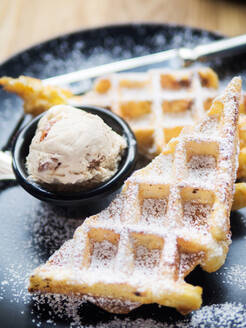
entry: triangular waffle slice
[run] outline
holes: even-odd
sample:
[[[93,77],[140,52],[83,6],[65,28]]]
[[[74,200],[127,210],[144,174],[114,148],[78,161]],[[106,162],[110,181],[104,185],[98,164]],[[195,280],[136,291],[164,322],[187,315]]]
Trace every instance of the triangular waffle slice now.
[[[118,313],[127,312],[141,304],[156,303],[177,308],[182,313],[187,313],[200,307],[202,289],[185,282],[185,278],[199,263],[204,270],[210,272],[215,271],[224,263],[230,242],[230,229],[229,218],[237,169],[238,147],[237,122],[238,118],[238,105],[241,88],[241,78],[234,78],[227,88],[223,96],[215,100],[205,120],[192,129],[184,131],[178,138],[171,141],[163,152],[146,167],[136,172],[127,180],[121,193],[108,208],[97,215],[88,218],[76,231],[73,238],[65,243],[45,264],[37,268],[30,277],[29,291],[33,292],[86,295],[89,300],[109,311]]]
[[[184,126],[191,126],[203,119],[213,100],[217,96],[219,83],[217,75],[212,69],[205,67],[178,70],[162,69],[151,70],[143,73],[118,73],[102,77],[96,80],[93,90],[89,92],[79,99],[79,104],[96,105],[108,108],[125,119],[129,124],[135,133],[140,151],[145,155],[152,158],[159,154],[171,138],[178,136]]]

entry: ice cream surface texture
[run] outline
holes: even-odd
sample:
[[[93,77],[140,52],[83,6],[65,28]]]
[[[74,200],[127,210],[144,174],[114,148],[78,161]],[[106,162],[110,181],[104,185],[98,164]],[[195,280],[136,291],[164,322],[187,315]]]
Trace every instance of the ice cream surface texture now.
[[[121,158],[126,145],[125,139],[112,130],[99,116],[91,114],[79,109],[65,105],[58,105],[49,109],[39,121],[35,135],[32,140],[26,162],[29,178],[38,183],[52,184],[59,185],[76,184],[87,187],[92,187],[107,180],[116,173]]]

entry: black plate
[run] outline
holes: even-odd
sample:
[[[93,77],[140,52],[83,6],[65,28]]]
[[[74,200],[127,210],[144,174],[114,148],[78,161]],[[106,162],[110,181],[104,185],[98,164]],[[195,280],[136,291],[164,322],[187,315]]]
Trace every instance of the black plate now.
[[[26,289],[28,276],[33,268],[44,261],[67,239],[71,237],[75,227],[81,223],[85,213],[74,209],[64,209],[45,204],[30,196],[20,187],[13,184],[1,184],[0,195],[0,307],[0,327],[53,327],[55,322],[57,327],[68,327],[71,319],[60,319],[49,313],[50,309],[43,305],[37,306],[28,294]],[[0,75],[17,76],[21,74],[25,74],[41,78],[46,78],[53,75],[60,74],[80,68],[87,67],[133,56],[141,55],[170,48],[184,46],[190,46],[219,39],[219,35],[201,30],[178,26],[146,24],[136,25],[110,26],[102,28],[83,31],[63,36],[31,48],[13,57],[0,66]],[[226,263],[217,273],[208,274],[197,268],[186,280],[203,287],[203,308],[199,311],[193,313],[185,319],[173,309],[153,305],[143,306],[128,315],[120,316],[111,315],[90,304],[83,305],[80,314],[81,324],[86,327],[169,327],[198,327],[205,323],[209,327],[233,327],[241,323],[241,328],[246,325],[246,221],[245,210],[231,214],[233,240]],[[0,90],[0,146],[4,145],[9,134],[21,114],[21,100]],[[218,73],[223,83],[228,81],[232,76],[239,74],[246,78],[246,62],[243,55],[223,60],[219,59],[210,64]],[[169,64],[175,68],[180,64],[175,61]],[[85,84],[79,87],[89,86]]]

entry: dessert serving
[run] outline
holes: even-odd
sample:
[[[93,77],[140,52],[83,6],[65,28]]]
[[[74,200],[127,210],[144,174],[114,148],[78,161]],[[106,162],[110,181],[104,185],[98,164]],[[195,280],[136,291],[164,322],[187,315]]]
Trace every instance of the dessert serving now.
[[[100,117],[72,107],[67,105],[57,105],[49,109],[39,121],[35,135],[32,140],[26,162],[29,178],[38,183],[51,185],[63,188],[70,186],[75,186],[83,188],[91,188],[107,180],[116,173],[126,145],[125,139],[112,130]]]
[[[219,91],[219,80],[215,71],[207,67],[176,70],[165,69],[153,70],[143,73],[120,73],[102,77],[95,81],[93,89],[82,96],[74,96],[70,91],[63,88],[43,85],[41,80],[23,76],[15,79],[7,77],[0,78],[0,84],[8,91],[17,93],[24,101],[24,109],[26,113],[30,113],[34,116],[41,112],[48,110],[55,102],[69,104],[97,105],[108,108],[126,120],[134,132],[138,142],[138,148],[145,156],[152,158],[158,154],[171,138],[178,136],[183,127],[190,127],[204,117],[212,101]],[[244,94],[240,100],[239,113],[239,138],[240,142],[239,163],[237,174],[238,179],[246,178],[246,135],[245,131],[246,117],[246,98]],[[236,183],[236,191],[234,197],[233,210],[246,206],[246,183]]]
[[[222,95],[214,100],[207,117],[196,125],[184,130],[177,139],[172,139],[160,154],[146,167],[136,172],[127,180],[121,193],[108,208],[97,215],[88,218],[76,231],[73,238],[65,243],[47,262],[36,269],[30,277],[29,291],[33,292],[86,295],[87,299],[110,312],[126,313],[142,304],[155,303],[174,307],[183,314],[199,308],[202,301],[201,297],[202,289],[187,283],[183,280],[199,263],[205,271],[212,272],[218,269],[224,263],[230,242],[230,229],[229,218],[232,201],[238,161],[238,135],[237,131],[238,109],[241,91],[241,80],[235,77]]]
[[[137,153],[130,141],[136,141],[125,120],[134,128],[136,119],[129,116],[122,119],[110,108],[100,108],[100,101],[110,95],[110,89],[104,93],[95,90],[100,81],[112,76],[105,72],[108,67],[117,67],[118,60],[156,53],[166,49],[203,45],[220,37],[215,34],[186,27],[149,24],[128,24],[124,26],[106,27],[78,32],[59,37],[21,52],[0,65],[1,69],[0,88],[0,127],[2,154],[8,156],[7,150],[13,145],[8,164],[13,158],[14,181],[1,181],[1,229],[0,309],[1,327],[15,327],[18,317],[18,328],[35,327],[121,327],[134,328],[153,327],[164,328],[179,327],[183,328],[245,326],[246,312],[245,285],[246,259],[244,255],[246,232],[246,183],[241,180],[236,180],[234,198],[230,217],[232,242],[224,264],[219,270],[211,273],[203,270],[199,261],[203,264],[211,246],[210,241],[214,240],[214,254],[219,255],[218,266],[226,252],[230,239],[215,241],[211,236],[213,230],[201,223],[207,220],[207,213],[215,213],[213,209],[214,199],[205,194],[204,202],[199,189],[198,193],[201,200],[194,200],[195,194],[178,193],[182,200],[175,203],[186,212],[169,220],[175,183],[161,180],[159,173],[155,174],[159,179],[160,189],[156,195],[147,183],[143,185],[139,180],[134,184],[133,177],[125,184],[123,193],[115,200],[119,205],[115,204],[102,213],[116,193],[133,171],[133,163],[127,175],[123,173],[130,158]],[[127,141],[127,145],[116,173],[108,180],[91,189],[61,192],[29,179],[26,164],[30,145],[41,117],[39,113],[61,104],[80,108],[101,118]],[[181,87],[173,90],[161,89],[163,95],[171,97],[192,93],[193,79],[199,78],[198,70],[206,71],[205,65],[210,65],[216,72],[218,88],[201,86],[202,94],[220,95],[233,76],[241,75],[245,84],[246,64],[243,55],[225,59],[220,56],[202,63],[197,62],[185,69],[186,73],[191,72],[191,87],[187,88],[186,83],[181,81],[183,69],[179,60],[175,58],[162,64],[150,64],[145,67],[114,75],[132,81],[139,74],[149,76],[149,71],[157,68],[161,72],[168,72]],[[193,155],[188,152],[187,163],[189,178],[196,175],[201,186],[204,182],[203,176],[208,176],[207,182],[211,184],[215,165],[217,174],[218,156],[222,153],[209,147],[206,153]],[[161,110],[159,123],[166,127],[163,119],[173,123],[169,128],[182,125],[181,117],[192,118],[183,120],[187,135],[191,135],[200,123],[196,119],[194,128],[190,126],[195,110],[196,99],[185,115],[182,111],[183,101],[177,101],[170,107],[171,113]],[[246,145],[243,101],[241,100],[238,125],[240,144],[238,177],[243,178],[244,160],[242,149]],[[108,64],[98,80],[83,80],[69,85],[71,91],[58,87],[79,76],[83,79],[87,75],[81,71],[99,73],[98,65]],[[149,164],[157,154],[148,151],[138,138],[138,148],[142,153],[138,158],[137,167]],[[136,97],[143,91],[129,82],[127,88],[118,88],[120,96],[128,94]],[[129,199],[131,185],[140,190],[135,209]],[[169,158],[167,163],[172,163],[172,174],[168,174],[168,165],[160,171],[176,180],[176,164]],[[182,239],[177,238],[177,243],[170,241],[172,236],[189,230],[191,231],[184,243]],[[88,273],[84,290],[80,292],[81,271]],[[215,173],[212,193],[218,195],[217,177]],[[129,255],[123,258],[129,266],[119,264],[126,249]],[[154,166],[149,165],[148,176],[153,180]],[[168,249],[176,254],[175,260],[172,252],[169,265],[167,259]],[[44,275],[34,269],[44,264]],[[88,93],[80,96],[72,94],[87,89]],[[123,285],[117,285],[119,277],[126,278]],[[88,246],[86,256],[82,245],[85,240]],[[130,313],[118,315],[110,312],[126,312],[134,308]],[[118,222],[115,217],[118,207],[121,216]],[[171,186],[166,197],[164,189],[166,185]],[[28,290],[31,284],[36,289],[32,294]],[[17,138],[13,140],[14,132],[20,128]],[[154,116],[142,114],[146,121]],[[134,211],[141,212],[135,221]],[[44,281],[48,269],[51,277]],[[181,285],[180,294],[173,289]],[[205,120],[209,111],[205,109],[203,113]],[[193,270],[192,266],[197,259],[198,266]],[[170,299],[172,307],[158,305],[167,304]],[[129,299],[134,290],[136,299]],[[183,317],[176,309],[184,313],[191,312]],[[166,139],[159,156],[167,145]],[[199,239],[196,245],[193,241],[197,235]],[[125,239],[127,248],[121,249]],[[178,227],[174,234],[172,224]],[[93,93],[96,106],[91,102]],[[95,304],[112,311],[107,312]],[[159,281],[169,282],[160,286]],[[113,287],[118,291],[112,296]],[[123,294],[124,285],[128,294]],[[86,225],[81,226],[87,216]],[[105,220],[109,224],[103,229]],[[90,216],[97,214],[94,221]],[[147,169],[141,172],[147,176]],[[245,207],[238,211],[233,210],[240,207]],[[124,213],[130,213],[125,220]],[[123,269],[131,272],[128,276]],[[60,292],[53,291],[59,286]],[[29,282],[33,272],[35,277]],[[155,299],[149,296],[152,291]],[[128,230],[126,220],[130,221]],[[144,125],[151,125],[151,120]],[[147,213],[147,220],[142,213]],[[95,231],[90,227],[95,224]],[[208,246],[203,246],[206,239]],[[220,249],[224,242],[225,249]],[[186,274],[190,266],[191,272]],[[168,294],[168,286],[172,287]],[[11,92],[16,92],[21,98]],[[154,187],[159,184],[154,181]],[[148,234],[147,229],[153,232]]]

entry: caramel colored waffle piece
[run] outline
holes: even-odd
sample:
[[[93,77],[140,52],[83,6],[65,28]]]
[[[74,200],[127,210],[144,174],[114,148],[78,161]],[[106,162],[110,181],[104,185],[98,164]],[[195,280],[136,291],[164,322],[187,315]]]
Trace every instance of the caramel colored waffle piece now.
[[[81,226],[77,228],[73,238],[65,243],[45,264],[37,268],[30,277],[29,291],[33,292],[86,295],[87,299],[108,311],[118,313],[125,313],[142,304],[154,303],[174,307],[180,312],[185,314],[200,307],[202,302],[202,288],[185,282],[185,277],[199,264],[205,271],[212,272],[220,268],[225,260],[230,242],[230,228],[229,219],[236,175],[238,156],[238,136],[237,132],[238,106],[241,88],[241,78],[234,78],[227,88],[223,96],[215,99],[206,119],[192,128],[184,130],[178,138],[172,140],[160,155],[153,160],[148,166],[135,172],[126,182],[122,191],[107,209],[97,215],[87,218]]]
[[[163,69],[155,70],[151,70],[145,73],[124,73],[114,74],[98,79],[95,83],[93,91],[90,92],[82,97],[81,104],[91,104],[106,107],[122,117],[129,123],[136,136],[140,150],[144,154],[151,158],[161,153],[164,147],[173,137],[177,137],[181,131],[183,127],[195,124],[203,118],[210,107],[213,99],[217,95],[218,83],[218,78],[216,73],[210,68],[201,68],[197,69],[185,69],[178,71]]]
[[[239,163],[239,167],[237,175],[238,175],[238,178],[246,178],[246,94],[244,93],[241,100],[239,110],[240,114],[239,119],[239,136],[240,144]]]
[[[47,110],[52,106],[62,104],[66,104],[73,95],[69,90],[54,86],[44,86],[41,80],[30,77],[20,76],[19,78],[15,78],[5,77],[0,78],[0,86],[3,86],[5,90],[11,92],[15,93],[21,97],[24,102],[23,106],[25,112],[34,116],[38,115],[43,112]]]

